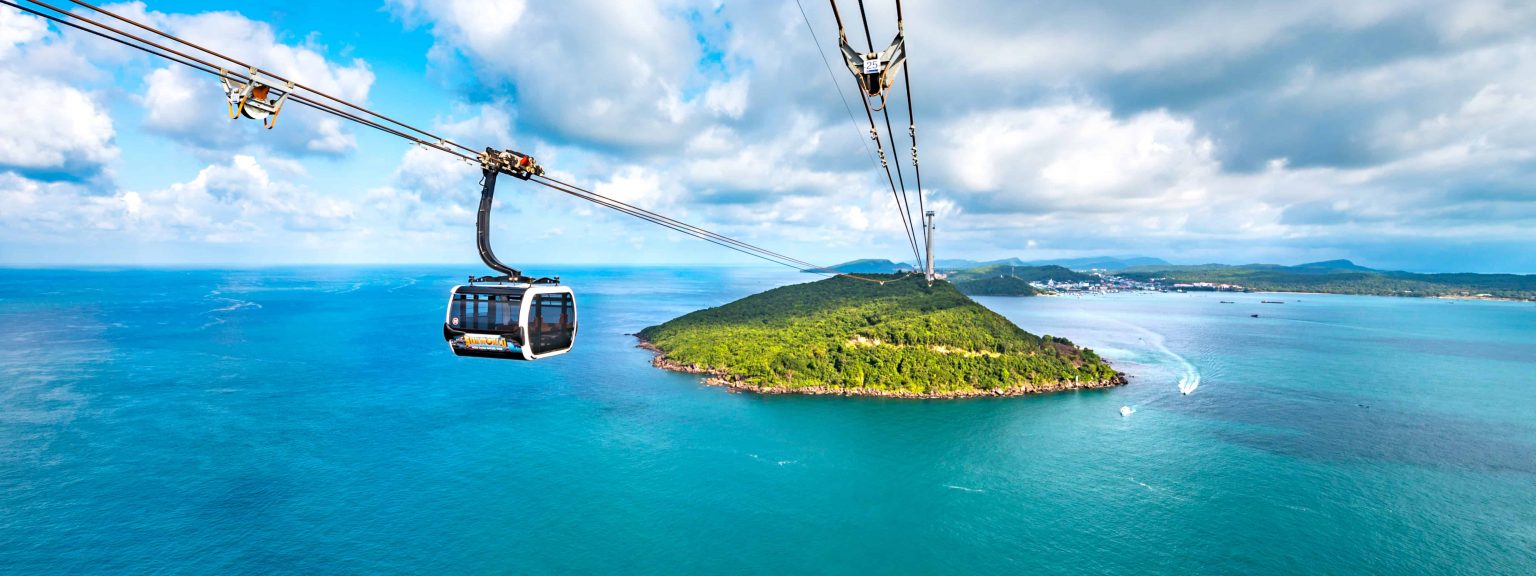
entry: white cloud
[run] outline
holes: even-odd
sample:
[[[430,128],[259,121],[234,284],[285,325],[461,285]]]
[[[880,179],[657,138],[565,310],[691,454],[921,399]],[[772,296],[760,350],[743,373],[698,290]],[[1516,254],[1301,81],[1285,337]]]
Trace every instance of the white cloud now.
[[[236,154],[228,163],[211,165],[201,171],[192,180],[138,196],[136,201],[127,199],[132,192],[124,192],[116,196],[124,202],[127,226],[150,236],[203,238],[211,242],[249,242],[258,240],[278,230],[297,232],[333,231],[345,228],[355,211],[349,202],[330,198],[287,182],[274,180],[255,158]],[[138,204],[137,210],[126,210],[130,204]]]
[[[472,234],[481,187],[481,167],[436,149],[416,145],[405,152],[385,185],[367,190],[363,211],[372,225],[384,230],[399,230],[393,241],[400,241],[402,235],[414,243],[429,243],[451,253],[463,253],[473,240]],[[544,149],[536,142],[519,142],[512,131],[513,119],[503,102],[476,106],[458,106],[448,118],[441,119],[430,130],[460,143],[486,143],[501,147],[510,147],[545,160]],[[528,210],[542,215],[537,223],[517,225],[522,237],[538,233],[542,226],[560,219],[543,201],[547,198],[531,194],[516,179],[501,177],[492,225],[502,230],[513,216],[533,202],[538,202],[539,207]]]
[[[477,191],[477,179],[481,176],[479,166],[473,166],[460,159],[437,150],[420,147],[412,147],[404,155],[395,175],[398,187],[412,192],[431,202],[438,203],[470,200]]]
[[[734,119],[738,119],[743,115],[749,104],[749,98],[750,76],[743,75],[721,84],[712,85],[705,93],[704,100],[705,107],[712,112]]]
[[[1536,21],[1536,6],[1526,2],[1503,0],[1465,0],[1457,2],[1447,3],[1436,6],[1441,13],[1430,21],[1437,25],[1445,38],[1454,41],[1458,41],[1521,30]]]
[[[285,103],[274,131],[261,130],[257,121],[229,119],[225,96],[217,78],[177,64],[154,61],[155,69],[143,76],[144,90],[139,100],[146,111],[144,127],[210,153],[214,157],[236,151],[265,151],[292,156],[311,154],[334,156],[348,153],[356,147],[355,138],[340,120],[289,101]],[[148,11],[141,2],[106,7],[126,17],[167,30],[190,41],[257,66],[262,71],[282,76],[309,88],[354,103],[365,104],[374,79],[371,69],[361,58],[344,64],[327,60],[323,46],[313,44],[291,45],[279,42],[270,25],[230,12],[208,12],[196,14],[176,14]],[[235,64],[220,61],[216,63],[235,69]]]
[[[940,132],[939,166],[954,185],[953,192],[967,198],[976,211],[1032,212],[1065,211],[1077,212],[1116,211],[1128,203],[1151,200],[1165,208],[1182,207],[1198,199],[1198,181],[1217,172],[1212,141],[1196,134],[1193,122],[1159,110],[1122,120],[1113,118],[1107,110],[1093,105],[1063,104],[1036,108],[1000,110],[976,114],[957,120]]]
[[[53,39],[40,19],[8,9],[0,11],[0,86],[6,87],[0,94],[0,109],[9,112],[0,116],[0,167],[67,175],[72,172],[92,173],[117,156],[118,151],[112,143],[115,133],[112,121],[92,94],[50,77],[47,67],[37,67],[36,53],[54,51]]]
[[[276,180],[251,156],[237,155],[225,162],[208,166],[190,180],[152,191],[121,190],[103,195],[77,184],[37,182],[13,173],[0,173],[0,220],[8,231],[34,239],[52,237],[68,244],[87,245],[103,242],[137,242],[190,241],[217,244],[256,244],[278,240],[291,233],[335,232],[346,228],[356,212],[351,202],[327,197],[285,181]]]
[[[443,34],[452,35],[470,49],[480,53],[490,53],[501,46],[522,20],[527,6],[525,0],[494,0],[488,1],[466,0],[450,0],[443,2],[420,2],[416,0],[396,0],[392,2],[402,15],[413,17],[420,12],[427,19],[440,23],[444,27]]]
[[[439,203],[426,200],[417,192],[390,187],[381,187],[369,191],[366,196],[366,211],[372,214],[383,229],[397,229],[408,233],[425,234],[440,240],[470,237],[462,232],[472,226],[476,215],[468,203]]]
[[[1086,249],[1159,252],[1179,245],[1180,258],[1220,258],[1219,253],[1261,244],[1271,251],[1292,244],[1330,244],[1364,239],[1418,241],[1437,237],[1512,242],[1528,236],[1521,228],[1536,223],[1529,196],[1516,191],[1527,185],[1509,181],[1504,167],[1536,158],[1533,154],[1453,146],[1433,147],[1400,161],[1360,168],[1290,168],[1282,158],[1255,173],[1229,173],[1214,159],[1217,144],[1200,134],[1191,119],[1161,110],[1120,119],[1093,104],[1073,103],[971,115],[940,136],[947,153],[939,162],[955,185],[946,196],[959,202],[961,214],[940,216],[948,240],[1028,255],[1034,249]],[[1485,89],[1456,118],[1470,122],[1450,131],[1461,135],[1496,129],[1493,125],[1477,126],[1477,110],[1498,109],[1496,117],[1506,119],[1523,103]],[[1473,185],[1471,190],[1445,186],[1445,178]]]
[[[671,211],[674,198],[662,189],[661,176],[656,171],[637,166],[626,166],[606,180],[598,182],[591,188],[597,194],[629,204],[647,207],[654,211]]]
[[[425,146],[413,146],[404,153],[386,185],[368,190],[367,201],[371,210],[383,218],[386,226],[397,225],[416,232],[438,232],[449,229],[459,229],[474,220],[474,212],[468,208],[476,205],[480,188],[481,168],[458,157]],[[500,145],[514,141],[511,133],[512,117],[501,108],[487,105],[473,108],[470,116],[442,121],[432,128],[434,132],[459,142],[491,142]]]
[[[0,69],[0,86],[8,87],[0,92],[0,110],[9,110],[13,113],[0,114],[0,165],[37,170],[94,169],[116,157],[118,152],[112,143],[114,132],[112,121],[86,92],[44,78],[24,75]]]
[[[462,53],[483,85],[497,89],[512,87],[523,123],[547,131],[550,136],[590,145],[649,149],[678,144],[709,114],[740,115],[745,87],[702,74],[696,66],[703,54],[687,19],[690,10],[713,10],[683,2],[609,2],[585,0],[543,5],[537,11],[525,11],[523,2],[505,2],[495,7],[469,2],[423,2],[395,0],[392,5],[409,23],[426,22],[439,43],[436,54]],[[451,65],[451,58],[438,57],[439,65]]]
[[[0,59],[8,58],[16,54],[20,46],[42,39],[48,32],[46,23],[41,19],[13,9],[0,11]]]

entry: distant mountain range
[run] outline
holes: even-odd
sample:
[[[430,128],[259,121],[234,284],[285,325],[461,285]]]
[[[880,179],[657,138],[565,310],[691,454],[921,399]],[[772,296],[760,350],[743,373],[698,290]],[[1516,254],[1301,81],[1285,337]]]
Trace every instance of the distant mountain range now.
[[[946,272],[960,271],[990,266],[1058,266],[1073,270],[1099,270],[1116,271],[1139,266],[1153,266],[1168,265],[1168,262],[1158,258],[1139,256],[1129,257],[1093,257],[1027,261],[1017,258],[982,261],[963,259],[939,259],[934,262],[936,270]],[[892,273],[918,268],[911,264],[882,259],[861,259],[830,266],[834,270],[846,273]],[[816,270],[804,270],[809,273]]]
[[[1485,296],[1523,300],[1536,300],[1536,275],[1455,273],[1426,274],[1372,269],[1343,259],[1315,262],[1291,266],[1264,264],[1227,265],[1223,264],[1175,265],[1157,258],[1137,256],[1133,257],[1099,257],[1026,261],[1016,258],[987,261],[948,259],[936,261],[936,269],[946,273],[957,288],[969,293],[1001,294],[1014,292],[1025,295],[1027,282],[1078,282],[1092,279],[1082,271],[1102,270],[1137,280],[1160,279],[1170,283],[1191,283],[1204,282],[1242,285],[1247,290],[1410,296]],[[897,272],[916,269],[914,265],[879,259],[863,259],[832,266],[839,272],[872,274]]]
[[[1094,276],[1056,265],[1038,266],[1019,266],[1004,264],[992,264],[949,273],[948,278],[953,284],[988,278],[1013,278],[1029,282],[1081,282],[1098,280]]]
[[[1159,258],[1140,256],[1129,257],[1093,257],[1026,261],[1018,258],[1011,258],[987,261],[978,261],[962,259],[940,259],[935,261],[935,268],[941,270],[961,270],[993,265],[1032,266],[1059,266],[1074,270],[1091,270],[1095,269],[1112,271],[1139,266],[1167,265],[1169,263]]]
[[[905,263],[899,263],[884,259],[859,259],[835,265],[828,268],[838,272],[850,274],[888,274],[917,269],[913,265]],[[805,269],[801,272],[815,273],[824,271],[819,269]]]
[[[1377,270],[1358,265],[1347,259],[1338,259],[1304,264],[1289,267],[1294,269],[1315,270],[1346,270],[1372,272]],[[1252,265],[1255,266],[1265,266],[1263,265]]]

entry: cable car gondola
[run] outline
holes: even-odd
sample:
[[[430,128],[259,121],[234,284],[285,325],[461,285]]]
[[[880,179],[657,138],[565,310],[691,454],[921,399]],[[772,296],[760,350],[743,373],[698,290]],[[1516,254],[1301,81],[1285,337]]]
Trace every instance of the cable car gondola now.
[[[444,329],[445,337],[456,355],[510,359],[533,360],[564,353],[570,350],[574,341],[576,329],[576,313],[574,295],[569,287],[560,286],[494,283],[455,286],[451,294]]]
[[[503,275],[469,278],[468,284],[455,286],[450,293],[443,331],[445,339],[455,355],[520,360],[534,360],[565,353],[573,347],[577,330],[577,312],[574,292],[569,287],[559,285],[559,278],[531,278],[501,262],[491,250],[489,222],[497,177],[502,171],[524,180],[544,172],[532,157],[515,152],[488,149],[480,157],[484,177],[476,224],[478,249],[485,264]]]

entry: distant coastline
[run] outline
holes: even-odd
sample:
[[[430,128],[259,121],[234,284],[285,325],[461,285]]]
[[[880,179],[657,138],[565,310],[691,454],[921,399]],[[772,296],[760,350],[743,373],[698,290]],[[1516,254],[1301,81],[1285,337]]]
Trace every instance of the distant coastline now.
[[[1213,264],[1146,267],[1135,267],[1119,272],[1118,276],[1134,281],[1151,282],[1170,289],[1245,292],[1317,293],[1413,297],[1425,298],[1500,299],[1515,301],[1536,301],[1536,275],[1459,273],[1420,273],[1371,269],[1346,260],[1334,260],[1291,266],[1252,264],[1236,266]]]
[[[1108,258],[1050,262],[1027,262],[1016,258],[985,262],[953,260],[939,262],[934,270],[943,274],[962,292],[978,296],[1028,296],[1058,292],[1086,294],[1129,291],[1318,293],[1482,300],[1536,302],[1536,274],[1422,273],[1368,268],[1347,260],[1331,260],[1294,265],[1258,264],[1227,265],[1223,264],[1174,265],[1156,258]],[[833,266],[841,272],[894,271],[913,269],[908,265],[887,260],[864,259]]]
[[[1468,296],[1442,295],[1440,296],[1432,296],[1426,298],[1453,300],[1472,300],[1531,303],[1536,302],[1536,299],[1527,299],[1487,296]]]
[[[1256,290],[1241,293],[1250,294],[1278,294],[1301,295],[1318,295],[1361,296],[1395,298],[1409,298],[1455,300],[1471,300],[1528,303],[1536,302],[1536,299],[1528,299],[1481,295],[1441,295],[1423,296],[1399,294],[1357,294],[1333,292],[1298,291],[1270,290]]]

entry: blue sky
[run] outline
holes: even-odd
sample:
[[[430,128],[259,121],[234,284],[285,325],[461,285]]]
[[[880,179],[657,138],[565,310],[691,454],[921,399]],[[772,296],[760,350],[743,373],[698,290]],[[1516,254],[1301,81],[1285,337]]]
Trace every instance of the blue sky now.
[[[906,28],[926,189],[939,216],[936,254],[950,259],[1145,254],[1180,262],[1301,262],[1346,257],[1377,268],[1536,273],[1536,7],[1527,2],[1009,2],[908,2]],[[165,0],[108,7],[476,147],[508,147],[533,153],[555,174],[598,191],[801,258],[821,262],[909,254],[890,195],[793,2],[566,2],[389,0],[384,2],[228,4]],[[295,107],[270,132],[225,118],[221,92],[212,80],[0,6],[0,104],[12,113],[0,118],[0,264],[472,263],[476,169],[447,156]],[[503,185],[496,215],[496,242],[504,258],[531,263],[748,263],[754,260],[536,187]],[[824,50],[838,38],[828,5],[808,0],[805,7]],[[894,34],[894,10],[884,2],[867,2],[877,43]],[[896,97],[898,136],[907,103]],[[851,77],[835,79],[852,99]]]

